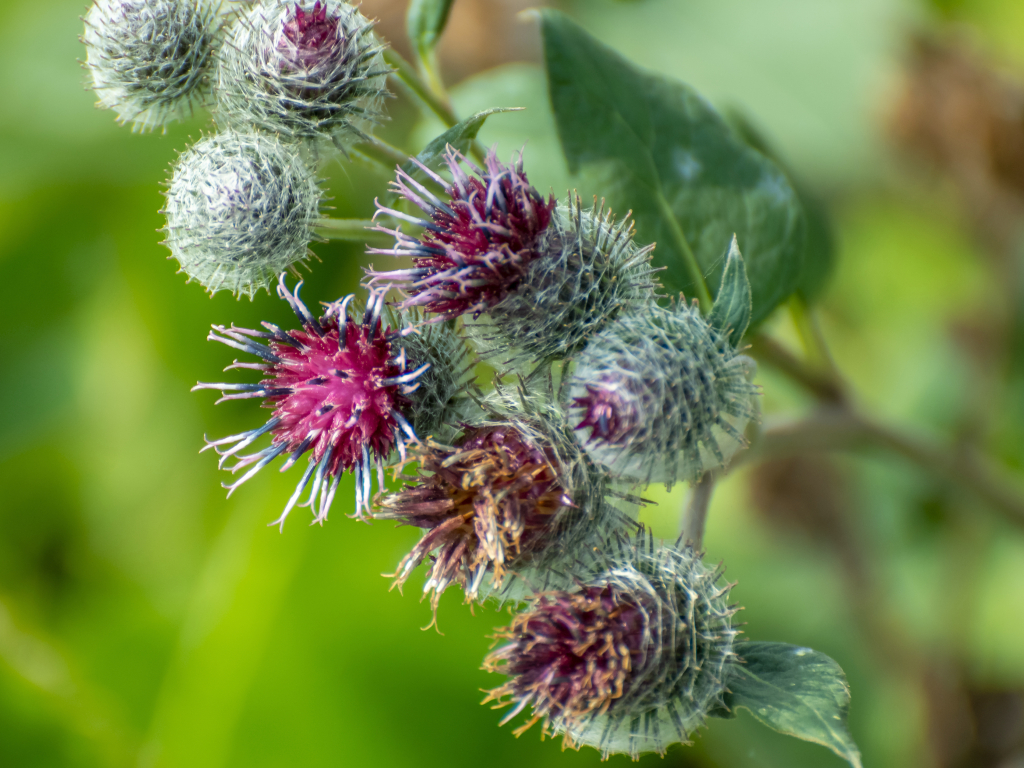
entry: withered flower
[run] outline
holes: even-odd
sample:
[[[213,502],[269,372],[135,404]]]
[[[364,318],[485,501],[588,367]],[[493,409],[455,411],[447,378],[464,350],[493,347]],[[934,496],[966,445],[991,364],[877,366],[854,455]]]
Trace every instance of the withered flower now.
[[[411,447],[401,466],[418,461],[418,475],[406,478],[407,487],[382,499],[377,517],[424,529],[423,537],[399,565],[393,577],[400,587],[419,564],[432,557],[423,594],[429,594],[435,612],[441,595],[453,583],[464,588],[467,602],[475,602],[495,592],[507,598],[512,576],[518,576],[532,586],[569,585],[572,554],[586,550],[587,541],[597,541],[629,524],[627,516],[608,501],[607,475],[584,457],[566,422],[554,412],[521,413],[468,426],[451,446],[429,441]]]

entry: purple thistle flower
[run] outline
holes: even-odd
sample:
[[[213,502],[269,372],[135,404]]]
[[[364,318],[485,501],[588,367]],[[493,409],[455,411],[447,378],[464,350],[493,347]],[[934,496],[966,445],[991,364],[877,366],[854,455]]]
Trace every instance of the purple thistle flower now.
[[[513,706],[502,725],[530,706],[531,718],[515,732],[517,736],[541,720],[545,734],[562,734],[565,747],[594,746],[605,756],[624,752],[636,759],[641,752],[653,751],[663,754],[670,743],[685,742],[713,710],[722,707],[729,665],[736,664],[734,615],[738,608],[727,603],[732,584],[718,585],[723,569],[706,567],[693,548],[655,544],[644,534],[631,546],[611,542],[611,552],[596,553],[590,574],[573,589],[541,593],[494,638],[508,641],[487,656],[483,669],[509,676],[503,685],[490,691],[484,701]]]
[[[373,26],[355,7],[343,0],[264,0],[237,14],[219,54],[214,89],[217,123],[277,134],[282,140],[314,141],[328,138],[340,147],[351,141],[362,140],[382,118],[381,103],[387,97],[386,80],[389,70],[383,59],[383,47],[371,30]]]
[[[613,445],[621,443],[629,438],[636,428],[639,415],[637,411],[637,400],[629,391],[627,382],[620,381],[613,375],[608,375],[602,380],[585,385],[585,394],[574,398],[571,405],[581,410],[579,423],[574,429],[591,429],[589,441],[596,444],[601,443]]]
[[[513,732],[518,737],[538,722],[550,718],[580,720],[593,713],[604,715],[615,700],[622,697],[632,669],[642,666],[651,640],[650,616],[653,606],[639,598],[607,585],[583,587],[574,593],[555,591],[538,595],[529,609],[515,616],[510,626],[498,630],[494,638],[512,641],[487,657],[483,669],[508,675],[509,679],[503,686],[489,691],[484,703],[509,697],[518,705],[502,720],[505,725],[528,705],[532,705],[532,718]]]
[[[449,146],[444,156],[454,181],[450,184],[414,158],[420,169],[444,188],[450,200],[446,204],[401,168],[392,189],[425,212],[430,220],[420,219],[380,205],[378,211],[420,226],[426,231],[417,239],[397,229],[378,228],[397,238],[394,249],[370,249],[370,253],[413,257],[414,269],[370,273],[372,282],[401,283],[409,294],[402,307],[419,306],[446,319],[466,314],[480,315],[515,291],[531,263],[542,253],[538,246],[541,234],[548,228],[556,204],[553,196],[546,200],[528,181],[522,165],[522,153],[509,166],[500,163],[493,148],[487,155],[484,171]],[[468,176],[460,165],[465,162],[477,176]]]
[[[356,479],[356,516],[362,518],[364,509],[369,510],[372,465],[377,465],[378,485],[383,487],[383,462],[396,447],[404,457],[407,443],[418,439],[406,416],[420,377],[430,368],[429,364],[417,367],[394,342],[413,329],[401,331],[383,326],[380,315],[384,306],[383,293],[371,293],[361,321],[348,316],[352,295],[326,306],[325,316],[316,319],[299,298],[300,281],[293,292],[288,291],[282,274],[277,294],[289,302],[302,324],[302,329],[287,331],[265,321],[266,332],[214,325],[208,338],[262,358],[262,363],[234,363],[224,370],[243,367],[265,373],[259,384],[199,383],[194,389],[220,389],[224,397],[217,401],[263,397],[265,407],[274,409],[272,417],[262,427],[207,443],[221,455],[220,466],[231,456],[238,456],[231,472],[252,466],[240,479],[227,487],[229,494],[281,454],[288,452],[282,472],[308,452],[310,462],[278,521],[281,526],[305,487],[313,480],[309,499],[301,505],[313,507],[319,497],[315,522],[325,521],[342,472],[353,471]],[[271,445],[250,455],[237,454],[267,432],[272,435]]]

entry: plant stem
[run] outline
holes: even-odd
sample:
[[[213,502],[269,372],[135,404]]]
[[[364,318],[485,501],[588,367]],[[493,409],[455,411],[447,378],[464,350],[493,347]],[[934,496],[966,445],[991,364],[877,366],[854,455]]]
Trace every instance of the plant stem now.
[[[798,294],[793,294],[789,300],[790,313],[806,352],[815,364],[826,369],[834,380],[841,381],[841,376],[820,327],[814,309],[808,306],[803,298]]]
[[[332,240],[336,240],[374,244],[386,244],[392,242],[392,238],[384,233],[374,231],[375,221],[366,219],[343,219],[321,218],[315,224],[317,234]]]
[[[758,332],[751,339],[751,354],[757,359],[778,370],[803,387],[820,401],[834,404],[847,402],[848,398],[845,384],[830,373],[824,373],[809,366],[772,338]]]
[[[393,75],[417,98],[441,120],[448,129],[455,126],[459,121],[439,80],[435,84],[437,91],[424,81],[415,67],[392,48],[385,50],[385,62],[394,69]],[[486,154],[481,144],[475,138],[470,145],[470,152],[478,162],[484,162]]]
[[[439,97],[442,103],[450,103],[440,72],[440,68],[438,58],[436,52],[436,48],[431,48],[420,60],[420,71],[421,75],[426,81],[432,92]]]
[[[353,150],[382,165],[390,172],[394,171],[395,165],[401,165],[409,161],[409,155],[397,148],[374,136],[369,136],[366,141],[359,142],[353,145]]]
[[[751,351],[755,357],[783,373],[818,399],[824,407],[804,421],[764,430],[761,441],[739,461],[788,453],[829,450],[846,450],[869,446],[881,447],[900,455],[941,480],[953,482],[972,493],[1014,524],[1024,527],[1024,488],[1004,477],[1005,473],[981,454],[967,446],[946,447],[927,438],[864,416],[852,404],[848,389],[833,361],[823,337],[810,316],[799,317],[803,308],[797,305],[794,320],[808,332],[807,338],[828,364],[830,370],[823,372],[811,367],[769,337],[759,333],[752,338]]]
[[[865,433],[879,445],[886,447],[933,473],[938,479],[949,479],[971,490],[993,509],[999,512],[1010,522],[1024,527],[1024,496],[1019,484],[1011,481],[979,452],[967,446],[957,447],[949,450],[925,438],[867,419],[861,419]]]
[[[448,128],[457,124],[458,120],[447,98],[439,97],[429,85],[422,79],[414,66],[403,58],[395,49],[390,47],[385,50],[384,58],[387,64],[395,70],[393,74],[443,122]]]
[[[706,472],[697,483],[692,485],[689,500],[683,515],[683,523],[681,535],[683,541],[691,543],[696,551],[701,549],[709,507],[717,476],[715,472]]]
[[[941,481],[949,481],[969,491],[1013,524],[1024,527],[1024,488],[976,451],[966,447],[948,448],[924,436],[877,422],[856,412],[847,405],[834,405],[821,409],[806,419],[768,426],[762,433],[761,439],[737,463],[809,452],[856,450],[871,447],[881,447],[902,456]]]

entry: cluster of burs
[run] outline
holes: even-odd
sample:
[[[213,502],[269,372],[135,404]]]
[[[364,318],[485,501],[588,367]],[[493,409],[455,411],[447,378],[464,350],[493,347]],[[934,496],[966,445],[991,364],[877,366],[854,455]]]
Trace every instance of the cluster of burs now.
[[[85,17],[86,65],[101,104],[141,130],[162,126],[200,105],[210,107],[218,129],[180,155],[167,190],[167,245],[185,273],[208,290],[250,296],[272,286],[299,319],[292,330],[265,322],[260,330],[215,326],[209,337],[252,357],[227,367],[259,371],[257,382],[199,384],[230,399],[258,399],[273,412],[264,425],[208,443],[238,476],[229,493],[280,456],[286,468],[304,458],[300,478],[277,523],[302,505],[322,524],[344,475],[354,477],[354,518],[391,520],[422,529],[422,537],[392,575],[399,586],[422,564],[433,610],[448,587],[462,588],[467,603],[504,602],[519,610],[484,665],[507,678],[486,700],[512,706],[507,720],[530,707],[525,729],[537,722],[572,746],[593,745],[604,753],[658,751],[687,738],[722,701],[737,632],[719,568],[707,567],[688,542],[657,543],[635,522],[644,485],[698,481],[729,462],[757,411],[752,362],[736,350],[748,315],[660,297],[650,247],[636,244],[631,223],[573,196],[560,202],[530,187],[520,154],[505,165],[493,151],[475,163],[450,146],[435,167],[414,160],[398,169],[387,206],[379,204],[377,229],[394,237],[394,247],[369,251],[395,263],[395,270],[368,270],[362,296],[345,296],[313,312],[286,279],[306,262],[321,211],[317,166],[371,136],[385,97],[389,68],[370,22],[348,3],[271,0],[225,7],[201,0],[96,0]],[[481,362],[498,372],[492,383],[478,384]],[[728,262],[742,273],[742,259],[734,247]]]

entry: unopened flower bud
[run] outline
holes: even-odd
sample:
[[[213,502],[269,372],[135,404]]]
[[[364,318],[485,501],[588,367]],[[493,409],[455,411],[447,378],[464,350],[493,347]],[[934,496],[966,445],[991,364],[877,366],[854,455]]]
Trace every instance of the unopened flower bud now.
[[[82,39],[87,49],[86,65],[98,98],[98,106],[116,111],[119,122],[131,122],[135,130],[149,130],[187,116],[195,104],[204,100],[220,27],[217,0],[95,0],[84,18],[85,27]]]
[[[222,290],[251,297],[261,288],[268,288],[280,273],[304,261],[309,254],[308,245],[315,238],[314,229],[322,193],[314,174],[292,147],[266,134],[225,131],[202,139],[183,153],[177,161],[166,194],[167,244],[182,270],[212,293]]]
[[[350,4],[336,0],[301,0],[267,0],[240,14],[231,27],[218,61],[215,92],[218,119],[238,127],[250,126],[278,134],[283,138],[293,140],[331,139],[337,142],[360,137],[381,118],[380,105],[387,93],[385,80],[389,71],[383,62],[383,48],[371,30],[373,25]]]
[[[584,211],[577,196],[560,206],[529,185],[520,157],[508,166],[500,163],[492,149],[482,171],[450,147],[445,158],[454,181],[450,184],[424,166],[420,168],[446,189],[447,203],[402,170],[392,188],[424,211],[429,219],[419,219],[382,206],[380,212],[425,228],[418,239],[396,229],[380,228],[396,237],[394,249],[374,249],[369,252],[413,257],[414,268],[387,272],[371,272],[371,283],[401,283],[409,296],[402,306],[418,306],[444,317],[487,314],[493,323],[471,327],[487,353],[539,360],[563,358],[577,352],[587,340],[627,307],[642,305],[653,298],[649,248],[635,245],[629,220],[617,223],[603,205]],[[467,163],[476,175],[467,174],[461,164]]]
[[[732,647],[737,631],[733,626],[734,609],[726,600],[731,585],[717,586],[722,570],[707,568],[692,549],[661,546],[639,539],[637,544],[611,556],[596,573],[574,589],[541,593],[495,637],[508,642],[488,655],[483,669],[509,676],[505,684],[489,692],[486,700],[514,707],[502,722],[506,723],[529,706],[532,717],[516,731],[516,736],[542,720],[545,733],[562,735],[565,747],[593,746],[606,756],[623,752],[635,758],[642,752],[664,753],[669,744],[682,742],[702,724],[710,711],[722,704],[726,665],[738,661]]]
[[[587,454],[619,476],[641,482],[696,481],[704,472],[723,466],[737,449],[746,444],[743,431],[749,421],[757,418],[756,397],[760,390],[750,383],[754,362],[731,346],[726,335],[710,327],[697,308],[681,302],[668,309],[653,305],[641,311],[625,313],[592,339],[577,360],[575,370],[568,382],[570,419]]]
[[[301,506],[316,507],[315,522],[325,521],[342,474],[349,470],[355,475],[356,517],[370,508],[372,470],[377,469],[379,487],[383,487],[383,463],[396,448],[404,458],[407,444],[418,439],[410,420],[418,382],[431,367],[406,352],[401,339],[413,330],[382,324],[383,294],[371,293],[364,311],[355,313],[352,294],[327,306],[325,314],[317,319],[298,297],[299,283],[292,294],[286,287],[283,273],[277,293],[289,302],[302,324],[302,329],[286,331],[270,323],[263,323],[265,332],[216,325],[208,338],[257,357],[261,363],[234,363],[226,369],[243,368],[261,371],[264,378],[258,383],[199,383],[194,389],[220,389],[223,401],[259,397],[274,413],[261,427],[207,443],[218,451],[221,465],[233,455],[237,459],[230,472],[251,467],[240,479],[228,486],[229,494],[282,454],[288,454],[282,469],[287,469],[309,452],[308,466],[277,523],[282,524],[312,481],[308,498]],[[269,432],[272,444],[245,456],[239,453]]]

